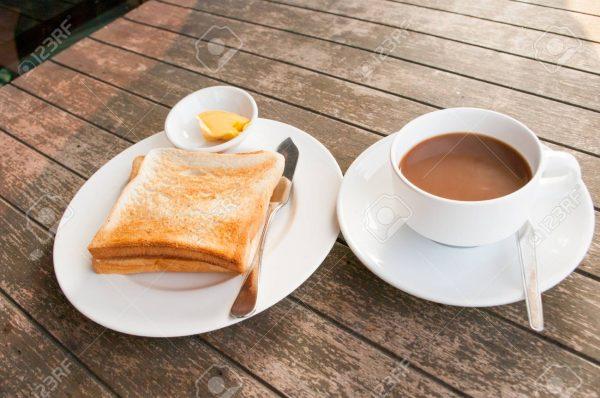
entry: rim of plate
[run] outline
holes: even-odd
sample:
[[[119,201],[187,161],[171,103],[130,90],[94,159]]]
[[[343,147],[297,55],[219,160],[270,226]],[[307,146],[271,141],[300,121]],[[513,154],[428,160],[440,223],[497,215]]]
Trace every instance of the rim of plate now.
[[[209,332],[227,327],[248,319],[270,308],[292,293],[314,274],[329,254],[336,242],[339,231],[339,223],[336,227],[338,231],[330,244],[324,245],[313,267],[305,267],[311,271],[296,281],[293,288],[282,290],[283,293],[277,294],[272,302],[266,304],[261,308],[257,308],[253,314],[245,318],[230,318],[227,324],[216,327],[211,327],[199,331],[197,327],[190,326],[180,333],[160,333],[152,328],[152,333],[148,333],[149,329],[143,330],[139,328],[130,328],[104,321],[95,316],[93,311],[88,311],[87,307],[81,305],[71,290],[63,288],[65,281],[58,272],[56,264],[59,260],[55,249],[61,237],[61,228],[59,227],[55,236],[52,253],[54,273],[61,290],[71,304],[82,314],[94,322],[102,326],[115,331],[127,334],[145,337],[180,337]],[[336,176],[339,180],[340,188],[343,180],[343,175],[338,163],[327,147],[314,137],[306,132],[294,126],[274,120],[262,118],[257,118],[257,122],[264,121],[281,125],[294,130],[313,144],[321,148],[323,154],[331,165]],[[109,160],[90,176],[75,194],[69,203],[68,208],[88,181],[101,171],[104,166],[116,158],[121,156],[138,142],[127,148]],[[141,141],[155,137],[160,134],[167,135],[163,130]],[[337,222],[337,212],[334,208],[334,222]],[[337,197],[333,204],[337,206]],[[60,218],[62,220],[66,213]]]

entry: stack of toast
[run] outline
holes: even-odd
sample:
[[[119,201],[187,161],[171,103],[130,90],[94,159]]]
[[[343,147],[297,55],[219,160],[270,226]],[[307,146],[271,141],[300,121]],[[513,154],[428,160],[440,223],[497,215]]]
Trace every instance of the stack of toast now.
[[[92,264],[96,273],[119,273],[123,274],[162,271],[185,272],[220,272],[243,273],[247,271],[256,250],[271,196],[283,173],[284,159],[282,155],[271,151],[231,154],[218,154],[186,151],[170,148],[153,149],[145,156],[134,159],[129,181],[103,224],[88,247],[93,259]]]

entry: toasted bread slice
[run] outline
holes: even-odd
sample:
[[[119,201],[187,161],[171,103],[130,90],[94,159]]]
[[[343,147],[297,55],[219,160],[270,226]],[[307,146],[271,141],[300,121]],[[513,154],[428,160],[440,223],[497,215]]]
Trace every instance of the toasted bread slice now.
[[[96,273],[110,273],[129,274],[145,272],[204,272],[231,273],[232,270],[216,265],[201,261],[184,259],[170,258],[134,257],[130,258],[98,259],[92,259],[92,264],[93,268]]]
[[[271,195],[283,172],[284,160],[280,154],[268,151],[237,154],[219,154],[192,152],[169,148],[151,150],[144,158],[138,157],[133,162],[130,181],[124,189],[108,217],[88,247],[93,257],[94,270],[103,273],[123,273],[160,271],[211,272],[216,271],[242,273],[246,271],[253,256]]]

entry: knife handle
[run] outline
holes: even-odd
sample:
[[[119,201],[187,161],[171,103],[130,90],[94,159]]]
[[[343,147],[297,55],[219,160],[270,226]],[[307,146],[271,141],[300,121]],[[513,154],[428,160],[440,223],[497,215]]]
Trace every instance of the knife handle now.
[[[282,207],[284,203],[277,202],[275,203],[271,202],[268,207],[266,221],[262,231],[256,253],[255,254],[250,269],[245,278],[241,288],[231,308],[230,313],[233,317],[242,318],[250,315],[255,311],[257,299],[259,279],[262,262],[262,257],[268,229],[272,219],[278,210]]]

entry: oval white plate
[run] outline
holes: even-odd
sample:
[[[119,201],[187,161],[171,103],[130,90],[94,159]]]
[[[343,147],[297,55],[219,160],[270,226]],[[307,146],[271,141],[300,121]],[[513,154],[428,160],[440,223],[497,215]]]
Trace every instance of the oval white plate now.
[[[241,320],[229,318],[229,310],[241,285],[242,277],[227,277],[220,274],[168,273],[152,273],[133,275],[100,275],[93,272],[87,246],[115,202],[128,178],[133,160],[136,156],[146,154],[150,149],[171,146],[164,133],[159,133],[136,144],[119,154],[100,169],[85,183],[72,200],[59,226],[54,245],[54,269],[61,288],[71,303],[87,317],[108,328],[130,334],[154,337],[176,337],[206,332],[234,324]],[[265,119],[257,119],[254,131],[235,151],[239,152],[266,149],[275,150],[278,144],[289,136],[299,148],[300,155],[294,178],[293,195],[289,204],[279,212],[273,222],[267,238],[256,313],[263,311],[288,295],[305,281],[318,267],[329,252],[339,233],[334,210],[342,175],[334,158],[324,146],[308,134],[287,124]]]
[[[518,254],[515,236],[490,245],[472,248],[461,248],[445,246],[426,239],[403,224],[404,217],[410,216],[410,212],[394,194],[392,180],[395,176],[389,161],[389,151],[393,135],[377,142],[360,155],[347,171],[341,186],[337,211],[342,233],[353,252],[371,271],[390,284],[417,297],[444,304],[471,307],[481,307],[507,304],[524,299]],[[594,212],[590,195],[583,183],[579,183],[574,187],[567,187],[562,191],[539,199],[531,218],[539,237],[537,249],[541,291],[550,289],[569,275],[580,263],[588,249],[593,236],[594,222]]]

